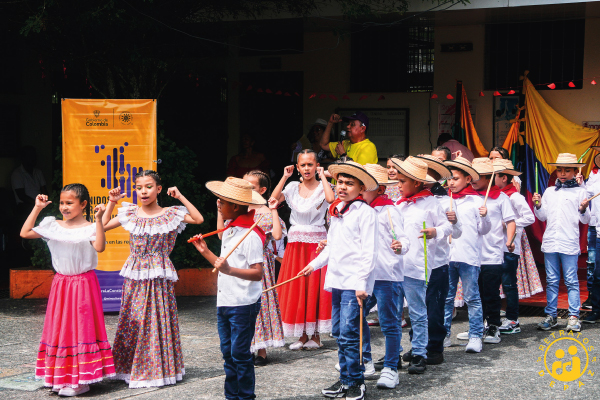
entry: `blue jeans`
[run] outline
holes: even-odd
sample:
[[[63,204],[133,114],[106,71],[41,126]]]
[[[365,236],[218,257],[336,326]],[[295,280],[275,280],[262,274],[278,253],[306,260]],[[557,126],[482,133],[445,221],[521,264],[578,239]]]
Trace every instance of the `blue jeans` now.
[[[224,393],[226,399],[255,399],[255,384],[254,361],[250,348],[254,333],[257,315],[260,311],[261,305],[260,301],[250,305],[230,307],[217,307],[217,313],[218,331],[220,339],[220,347],[223,355],[225,375]]]
[[[593,280],[591,290],[589,294],[592,304],[592,311],[595,313],[600,313],[600,266],[597,264],[600,264],[600,257],[595,259],[596,265],[594,271]],[[600,249],[597,248],[600,247],[600,240],[596,240],[596,251],[600,253]],[[589,278],[588,283],[589,285]],[[589,274],[589,268],[588,271]]]
[[[378,304],[378,314],[381,330],[385,338],[385,343],[386,349],[384,362],[384,366],[396,371],[399,359],[401,334],[401,326],[398,322],[397,310],[397,306],[401,291],[401,283],[399,282],[376,280],[374,284],[373,293],[365,302],[364,311],[366,316],[371,308]],[[363,330],[363,358],[364,362],[372,361],[370,341],[370,332],[368,328]]]
[[[413,333],[411,341],[412,351],[413,356],[418,355],[427,358],[428,332],[428,318],[426,302],[426,298],[427,286],[424,280],[419,280],[405,276],[403,284],[404,291],[408,304],[409,314]]]
[[[561,263],[562,266],[564,281],[567,288],[569,308],[569,315],[579,317],[579,311],[581,304],[580,298],[579,283],[577,273],[578,265],[577,267],[578,255],[568,255],[560,253],[544,253],[545,259],[545,267],[547,278],[547,305],[545,309],[545,313],[557,318],[557,307],[559,288]]]
[[[333,288],[332,293],[332,335],[337,338],[338,348],[338,355],[340,367],[340,380],[343,385],[359,385],[364,383],[364,366],[359,359],[360,335],[360,318],[361,318],[359,305],[354,290],[343,290]],[[368,331],[368,325],[363,321],[364,326]]]
[[[449,289],[445,307],[445,325],[448,337],[450,336],[453,311],[459,276],[462,282],[463,297],[468,307],[469,321],[469,338],[477,337],[482,339],[483,333],[483,312],[478,283],[478,279],[480,272],[479,267],[460,262],[450,262],[449,271]]]
[[[517,321],[519,314],[519,303],[518,286],[517,273],[520,256],[516,254],[508,252],[504,252],[504,262],[502,266],[502,285],[503,291],[506,297],[506,301],[507,305],[506,310],[506,317],[508,320]]]
[[[588,243],[587,248],[588,252],[587,265],[587,288],[589,293],[591,294],[593,286],[594,279],[594,275],[596,260],[597,242],[597,234],[596,227],[589,225],[588,228],[588,237],[587,235]]]

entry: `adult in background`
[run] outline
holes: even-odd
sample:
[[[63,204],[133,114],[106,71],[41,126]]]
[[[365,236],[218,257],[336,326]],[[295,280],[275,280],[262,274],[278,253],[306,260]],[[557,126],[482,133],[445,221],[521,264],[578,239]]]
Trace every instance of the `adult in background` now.
[[[312,149],[318,153],[322,150],[320,146],[320,139],[327,125],[327,121],[321,118],[317,118],[307,133],[302,135],[299,139],[292,144],[292,157],[291,161],[296,163],[297,156],[304,149]],[[314,145],[316,140],[316,146]]]
[[[254,150],[255,140],[250,134],[244,134],[242,137],[242,151],[237,155],[230,159],[227,170],[227,176],[233,176],[242,179],[248,172],[255,170],[259,170],[269,175],[270,173],[270,162],[266,158],[264,154]]]
[[[35,199],[38,194],[48,194],[44,177],[42,171],[36,167],[37,161],[36,149],[32,146],[25,146],[20,150],[20,154],[21,165],[14,170],[11,176],[11,185],[14,193],[16,204],[20,207],[31,208],[35,203]]]
[[[321,138],[320,145],[323,150],[330,151],[335,159],[344,156],[349,156],[356,162],[363,165],[369,163],[374,164],[378,164],[378,159],[376,146],[366,136],[369,124],[369,118],[363,113],[359,111],[347,117],[341,117],[337,114],[332,114],[325,130]],[[347,122],[347,139],[340,142],[330,142],[330,136],[333,125],[341,121]]]
[[[465,146],[453,138],[451,134],[447,133],[443,133],[438,137],[437,146],[442,146],[446,147],[450,150],[453,161],[458,155],[465,158],[471,162],[473,161],[474,157],[473,153]],[[462,153],[457,153],[459,151]]]

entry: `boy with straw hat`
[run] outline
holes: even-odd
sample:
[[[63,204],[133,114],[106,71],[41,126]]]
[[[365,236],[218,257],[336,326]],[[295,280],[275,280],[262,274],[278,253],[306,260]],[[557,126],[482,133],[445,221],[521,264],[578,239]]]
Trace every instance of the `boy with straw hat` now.
[[[484,333],[484,343],[501,343],[500,333],[498,329],[502,324],[500,314],[501,302],[499,289],[502,281],[502,267],[504,260],[504,244],[510,252],[514,251],[515,244],[510,242],[516,230],[515,217],[509,198],[493,183],[492,175],[505,169],[498,165],[494,166],[491,160],[486,157],[473,159],[472,167],[480,174],[480,180],[470,183],[483,199],[488,211],[487,215],[491,222],[491,229],[483,238],[483,245],[481,253],[481,266],[479,278],[479,287],[483,312],[483,319],[487,321],[488,327]],[[468,339],[468,333],[456,336],[460,339]]]
[[[588,297],[582,304],[581,308],[588,309],[592,309],[592,291],[593,289],[596,254],[596,250],[597,244],[600,244],[599,240],[597,240],[597,235],[598,233],[596,227],[599,223],[594,207],[590,206],[591,218],[590,222],[588,226],[587,243],[588,256],[586,261],[587,267],[587,281]],[[591,188],[595,186],[596,183],[600,181],[600,173],[599,166],[600,154],[596,154],[594,157],[594,166],[590,172],[585,186],[588,188],[588,195],[591,197],[598,192],[590,192]],[[591,146],[590,148],[596,152],[600,152],[600,146]],[[583,322],[588,322],[587,318]],[[600,202],[596,202],[598,205]]]
[[[515,216],[516,232],[512,237],[507,236],[509,243],[514,243],[515,247],[511,253],[505,243],[503,248],[504,252],[504,259],[502,267],[502,286],[506,299],[507,304],[506,309],[506,317],[499,328],[500,334],[515,334],[521,331],[520,325],[518,320],[519,310],[519,301],[517,272],[521,253],[521,238],[525,227],[535,223],[535,218],[524,196],[519,193],[513,184],[513,178],[522,174],[515,169],[510,159],[497,159],[493,161],[494,165],[504,169],[495,176],[495,184],[502,192],[508,196]]]
[[[533,194],[534,212],[539,220],[546,221],[546,228],[543,236],[541,249],[544,254],[545,267],[547,278],[547,305],[545,309],[546,316],[543,321],[538,324],[538,330],[550,330],[558,325],[557,316],[557,306],[561,265],[568,294],[569,314],[566,330],[579,332],[582,328],[579,320],[580,298],[579,283],[577,273],[577,262],[580,251],[579,236],[579,223],[588,224],[590,219],[586,189],[580,187],[575,178],[577,168],[585,166],[585,163],[579,163],[575,154],[562,153],[557,156],[556,162],[548,164],[556,167],[557,175],[556,186],[547,188],[542,197],[537,193]]]
[[[591,312],[581,321],[585,323],[596,323],[600,318],[600,267],[597,266],[600,262],[600,257],[594,257],[595,265],[590,268],[589,258],[592,251],[590,248],[591,245],[595,245],[597,251],[600,244],[600,238],[598,238],[596,230],[594,228],[593,240],[590,240],[590,234],[588,234],[588,277],[587,281],[589,294],[587,300],[589,307],[582,306],[582,308],[591,308]],[[590,173],[590,177],[586,183],[587,193],[591,201],[590,208],[591,220],[595,222],[599,221],[600,213],[600,197],[596,197],[600,189],[600,181]],[[600,154],[596,154],[594,158],[594,169],[598,170],[600,163]],[[600,148],[593,146],[594,150],[600,151]],[[589,230],[592,230],[592,222],[590,222]],[[600,255],[600,250],[596,253]],[[596,176],[600,175],[596,172]],[[592,274],[590,277],[590,271]]]
[[[438,242],[446,239],[452,232],[452,227],[438,201],[424,185],[428,183],[436,183],[434,179],[427,175],[428,167],[424,161],[415,157],[409,157],[402,162],[394,158],[391,159],[399,173],[398,177],[404,196],[397,202],[397,206],[404,219],[403,229],[410,241],[410,248],[404,259],[404,279],[403,286],[408,305],[413,333],[411,341],[412,345],[410,363],[407,371],[411,374],[421,374],[425,372],[427,361],[428,329],[428,312],[426,302],[427,283],[429,282]]]
[[[453,176],[448,182],[449,187],[456,205],[455,210],[461,222],[462,234],[460,238],[453,239],[450,248],[449,281],[449,290],[445,306],[445,324],[447,335],[444,341],[444,347],[450,347],[452,344],[450,336],[453,311],[459,276],[462,282],[464,299],[468,306],[469,324],[468,343],[466,347],[466,353],[479,353],[482,349],[483,323],[483,315],[478,280],[480,274],[481,256],[481,249],[483,245],[483,236],[488,233],[491,227],[491,222],[487,215],[487,209],[483,204],[483,200],[471,186],[471,182],[480,178],[478,173],[467,159],[459,156],[455,160],[445,161],[445,165],[449,167]]]
[[[332,334],[337,339],[340,374],[339,381],[322,391],[323,396],[332,398],[343,397],[349,400],[359,400],[364,398],[366,390],[364,379],[365,368],[360,356],[360,320],[367,327],[366,318],[360,312],[363,301],[373,292],[374,274],[378,251],[378,220],[376,211],[368,205],[362,196],[367,191],[377,190],[379,186],[375,178],[359,164],[353,161],[332,163],[328,170],[337,181],[336,190],[338,197],[329,208],[331,223],[327,236],[327,247],[298,274],[308,276],[314,271],[328,265],[323,288],[332,293]]]
[[[230,177],[223,182],[215,181],[207,182],[206,187],[220,199],[218,208],[224,219],[232,221],[224,232],[221,247],[221,257],[218,257],[209,250],[201,235],[196,235],[199,239],[193,243],[199,252],[219,271],[218,282],[217,305],[218,330],[220,339],[226,377],[224,386],[225,398],[255,399],[255,380],[253,355],[250,350],[255,328],[256,319],[261,307],[260,301],[262,292],[263,256],[264,232],[256,225],[251,233],[247,230],[254,225],[254,210],[248,212],[248,205],[262,205],[267,202],[260,194],[254,191],[250,183],[242,179]],[[227,254],[238,244],[227,260],[222,256]]]

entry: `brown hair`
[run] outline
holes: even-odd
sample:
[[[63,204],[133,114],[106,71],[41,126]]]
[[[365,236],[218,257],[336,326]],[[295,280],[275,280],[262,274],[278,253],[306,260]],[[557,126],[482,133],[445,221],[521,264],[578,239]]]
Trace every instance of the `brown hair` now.
[[[257,178],[258,180],[259,187],[265,187],[266,189],[265,193],[261,195],[266,199],[270,198],[271,181],[270,177],[264,172],[259,170],[254,170],[244,174],[248,176],[253,176]]]

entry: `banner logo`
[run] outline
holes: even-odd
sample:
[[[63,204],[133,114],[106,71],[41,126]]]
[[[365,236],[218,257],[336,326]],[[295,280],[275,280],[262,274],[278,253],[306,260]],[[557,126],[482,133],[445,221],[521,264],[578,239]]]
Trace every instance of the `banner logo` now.
[[[98,118],[100,114],[100,111],[98,110],[94,110],[93,113],[96,118]]]
[[[132,121],[133,117],[131,113],[127,111],[120,112],[119,119],[123,125],[128,125],[132,124]]]
[[[127,198],[131,198],[133,203],[137,204],[137,194],[135,190],[132,190],[135,185],[135,176],[144,169],[141,167],[133,167],[125,161],[125,149],[130,143],[125,142],[118,148],[116,147],[109,151],[105,158],[100,161],[101,167],[106,170],[106,175],[100,179],[100,187],[110,189],[120,186],[123,194],[124,192]],[[105,149],[105,145],[94,145],[94,151],[96,154]]]

